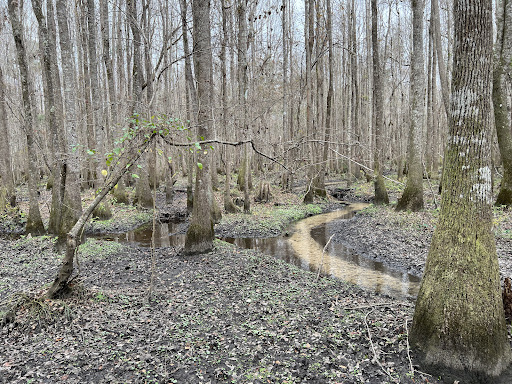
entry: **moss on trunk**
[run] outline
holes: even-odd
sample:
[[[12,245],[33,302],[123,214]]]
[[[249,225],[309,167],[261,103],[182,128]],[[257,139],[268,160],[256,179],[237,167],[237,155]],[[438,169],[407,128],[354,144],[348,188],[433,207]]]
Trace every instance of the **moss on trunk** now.
[[[415,212],[419,211],[424,208],[423,193],[423,189],[417,185],[412,183],[408,183],[401,197],[398,201],[396,208],[397,211],[404,211],[409,210]]]
[[[374,184],[374,189],[375,193],[374,200],[374,204],[380,205],[385,204],[389,204],[389,199],[388,195],[382,175],[378,175],[375,179]]]
[[[442,182],[441,209],[425,266],[425,270],[417,300],[410,337],[412,344],[421,351],[424,365],[438,369],[464,371],[472,382],[495,382],[488,378],[498,376],[511,362],[512,354],[508,338],[501,293],[498,261],[492,229],[491,146],[492,113],[491,98],[492,19],[491,2],[467,2],[456,0],[454,6],[455,33],[454,54],[454,67],[449,125],[449,138],[445,152]]]

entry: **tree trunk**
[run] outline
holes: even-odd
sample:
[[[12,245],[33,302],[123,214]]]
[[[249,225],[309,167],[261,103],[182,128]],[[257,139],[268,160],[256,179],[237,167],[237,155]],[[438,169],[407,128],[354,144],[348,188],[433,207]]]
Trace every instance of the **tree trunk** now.
[[[187,5],[186,0],[180,0],[182,36],[185,61],[185,78],[187,115],[191,125],[197,127],[198,109],[197,91],[192,71],[191,58],[188,40]],[[191,152],[187,154],[187,166],[188,170],[187,175],[187,208],[190,213],[193,208],[193,187],[194,153]]]
[[[210,137],[212,116],[211,104],[212,86],[211,82],[212,58],[210,21],[210,0],[194,0],[192,8],[194,28],[193,32],[194,62],[195,77],[197,84],[198,116],[197,114],[198,136],[206,139]],[[193,208],[190,226],[186,234],[184,252],[190,254],[207,252],[212,249],[214,236],[212,212],[213,202],[213,194],[211,183],[210,167],[211,163],[210,159],[211,153],[207,151],[199,151],[198,158]]]
[[[51,16],[51,21],[46,22],[42,10],[42,4],[41,0],[32,0],[32,7],[38,23],[39,31],[39,41],[42,60],[42,64],[43,78],[45,86],[44,99],[45,97],[45,113],[48,119],[48,124],[51,136],[52,162],[52,176],[53,180],[51,209],[48,230],[49,233],[58,234],[58,230],[62,213],[63,193],[64,188],[62,175],[64,174],[65,166],[65,156],[64,131],[62,109],[62,99],[60,95],[60,90],[56,89],[55,79],[60,75],[53,72],[57,70],[57,64],[55,43],[50,36],[50,28],[47,28],[54,22],[53,17],[53,3],[47,2],[48,16],[48,20]]]
[[[14,186],[14,181],[12,171],[11,157],[9,135],[8,129],[7,112],[5,106],[6,104],[4,79],[2,69],[0,66],[0,136],[4,139],[0,141],[0,153],[1,151],[0,159],[0,196],[4,196],[3,201],[0,197],[0,210],[4,209],[8,203],[13,208],[16,204],[16,196]]]
[[[133,37],[133,114],[138,123],[142,118],[144,110],[142,100],[143,82],[144,84],[141,48],[142,44],[142,38],[140,28],[137,17],[137,2],[134,0],[127,0],[127,9],[129,22]],[[136,186],[134,203],[142,207],[149,208],[153,208],[153,197],[149,185],[147,153],[140,161],[141,168],[137,175],[139,177],[136,182]]]
[[[63,174],[65,188],[63,196],[63,207],[58,235],[65,235],[73,226],[81,215],[82,211],[79,182],[79,161],[76,149],[78,145],[76,111],[76,102],[75,98],[76,92],[75,67],[74,57],[72,43],[68,26],[68,14],[67,2],[63,0],[57,0],[56,4],[62,62],[63,78],[63,92],[65,104],[65,128],[67,141],[66,154],[68,159]]]
[[[334,95],[334,60],[332,22],[332,17],[331,0],[326,0],[327,22],[326,29],[328,41],[328,70],[329,74],[326,110],[325,131],[324,140],[323,163],[328,167],[328,156],[330,145],[331,136],[332,116],[333,114],[332,107]],[[325,182],[324,184],[324,191],[325,189]]]
[[[103,125],[102,108],[100,94],[100,86],[98,76],[97,43],[96,15],[95,6],[95,0],[87,0],[87,13],[86,17],[88,29],[87,37],[88,47],[89,69],[91,84],[91,91],[93,111],[95,146],[95,155],[94,153],[96,175],[95,186],[97,188],[104,183],[104,177],[101,172],[104,168],[104,163],[103,155],[105,151],[104,129]]]
[[[510,111],[507,95],[507,79],[510,83],[512,72],[512,0],[502,0],[498,2],[497,11],[497,40],[494,55],[493,92],[494,117],[497,136],[503,167],[503,176],[499,193],[496,201],[496,205],[512,205],[512,131]]]
[[[411,57],[411,78],[410,82],[411,94],[411,115],[409,125],[408,150],[408,157],[407,161],[409,170],[405,189],[395,208],[399,211],[407,210],[416,211],[423,209],[423,133],[425,117],[425,81],[423,47],[423,24],[424,0],[411,0],[413,19],[412,23],[413,29],[413,51]]]
[[[431,16],[434,21],[434,43],[436,51],[439,74],[441,86],[441,90],[443,103],[447,118],[450,116],[449,109],[450,105],[449,94],[450,92],[448,78],[447,74],[446,63],[443,56],[440,23],[440,18],[439,5],[438,0],[431,0]]]
[[[238,60],[239,104],[241,104],[239,122],[240,131],[246,138],[249,135],[247,103],[248,93],[248,77],[247,72],[248,68],[247,59],[247,48],[248,44],[247,27],[247,0],[238,0],[238,19],[239,27],[238,50]],[[250,213],[250,202],[249,189],[251,188],[249,180],[251,171],[250,154],[247,143],[243,150],[243,160],[239,178],[241,186],[243,183],[244,201],[244,213]]]
[[[425,365],[455,371],[460,382],[493,382],[488,376],[497,376],[509,365],[512,355],[508,338],[501,295],[499,269],[492,226],[492,205],[490,152],[492,125],[491,93],[492,53],[492,23],[491,2],[456,0],[454,5],[455,21],[454,66],[449,124],[449,138],[445,155],[445,164],[439,221],[433,236],[416,305],[410,337],[412,342],[422,353],[421,358]]]
[[[375,193],[374,204],[389,204],[389,199],[382,175],[383,167],[383,147],[382,143],[383,113],[383,92],[381,70],[379,56],[379,44],[377,36],[377,0],[371,0],[371,26],[372,48],[373,52],[372,56],[373,62],[373,85],[374,127],[375,144],[374,157],[374,170],[375,174],[374,187]]]
[[[8,0],[8,12],[16,47],[18,65],[20,73],[20,79],[22,90],[23,110],[24,114],[23,123],[23,127],[26,135],[28,150],[28,163],[29,213],[27,219],[26,228],[26,232],[39,234],[44,232],[44,227],[39,209],[37,185],[39,179],[37,169],[37,151],[34,138],[33,119],[33,110],[32,101],[30,95],[30,89],[28,73],[28,66],[22,31],[22,26],[18,14],[18,0]]]

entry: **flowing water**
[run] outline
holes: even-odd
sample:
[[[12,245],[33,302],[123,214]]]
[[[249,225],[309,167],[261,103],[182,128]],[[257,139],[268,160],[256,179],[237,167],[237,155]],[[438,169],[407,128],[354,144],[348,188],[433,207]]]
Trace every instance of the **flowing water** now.
[[[293,234],[289,236],[282,236],[267,238],[224,238],[224,240],[244,248],[255,249],[274,256],[307,270],[338,278],[358,285],[379,293],[384,293],[396,297],[402,298],[415,296],[419,288],[420,278],[404,272],[390,269],[381,263],[362,256],[339,243],[329,241],[333,233],[337,221],[352,218],[355,212],[365,207],[367,204],[352,204],[343,209],[310,217],[297,222],[293,227]],[[178,234],[184,223],[166,223],[156,225],[155,236],[155,246],[159,247],[174,246],[180,246],[184,244],[185,234]],[[152,225],[119,235],[101,236],[110,240],[133,243],[142,246],[150,246],[152,237]]]

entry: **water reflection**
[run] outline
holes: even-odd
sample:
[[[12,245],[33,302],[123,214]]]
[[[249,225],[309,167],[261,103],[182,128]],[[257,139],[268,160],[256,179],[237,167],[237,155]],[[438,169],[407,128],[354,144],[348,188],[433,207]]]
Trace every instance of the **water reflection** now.
[[[294,231],[291,237],[282,236],[270,238],[225,238],[221,239],[247,249],[256,249],[260,251],[279,258],[289,263],[316,273],[320,268],[322,274],[345,280],[379,293],[384,293],[400,298],[416,296],[419,288],[420,278],[407,273],[390,269],[381,263],[359,255],[353,251],[338,243],[330,242],[323,253],[323,249],[334,231],[337,221],[351,218],[357,210],[364,208],[367,204],[351,204],[344,209],[314,216],[301,220],[294,225]],[[184,227],[185,223],[158,223],[155,228],[155,247],[183,246],[185,241]],[[127,242],[142,246],[151,246],[152,238],[152,225],[146,226],[123,234],[103,236],[100,238],[123,242]]]
[[[182,225],[182,223],[157,223],[155,226],[155,247],[183,246],[185,239],[185,234],[179,233]],[[142,227],[125,233],[110,235],[105,235],[99,236],[99,238],[121,242],[131,243],[139,246],[148,247],[152,245],[152,225],[149,224]]]
[[[223,239],[239,246],[246,248],[256,249],[279,258],[307,270],[315,272],[320,268],[322,274],[338,278],[367,288],[378,293],[385,293],[395,297],[405,297],[416,296],[419,288],[420,278],[407,273],[390,269],[382,263],[361,256],[339,243],[330,242],[325,252],[322,251],[332,234],[336,221],[351,218],[357,210],[364,208],[365,204],[352,204],[345,209],[315,216],[302,220],[295,225],[293,235],[289,238],[281,237],[262,239]]]

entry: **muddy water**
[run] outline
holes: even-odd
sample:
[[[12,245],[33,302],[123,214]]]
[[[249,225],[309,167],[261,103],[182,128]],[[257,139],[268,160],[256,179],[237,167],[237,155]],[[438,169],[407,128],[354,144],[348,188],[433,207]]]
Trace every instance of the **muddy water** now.
[[[383,293],[400,298],[416,296],[419,288],[420,278],[401,271],[391,270],[381,263],[359,255],[355,252],[339,243],[329,242],[324,253],[324,248],[331,236],[337,221],[351,218],[359,210],[364,208],[367,204],[352,204],[344,209],[314,216],[304,219],[295,224],[293,228],[293,235],[287,238],[283,236],[274,238],[254,239],[224,239],[230,242],[245,248],[257,249],[265,253],[270,254],[302,268],[317,273],[320,268],[321,275],[327,275],[353,283],[379,293]],[[348,243],[352,242],[347,238]]]
[[[158,223],[155,227],[155,247],[183,246],[185,242],[185,234],[179,232],[180,227],[184,225],[183,223]],[[152,237],[153,233],[151,223],[137,229],[124,233],[118,234],[94,236],[102,239],[115,241],[123,243],[129,243],[144,247],[150,247],[152,244]]]
[[[314,216],[301,220],[294,225],[292,235],[288,237],[284,236],[269,238],[224,238],[224,240],[244,248],[255,249],[274,256],[304,269],[318,273],[319,269],[322,275],[327,275],[353,283],[378,293],[382,293],[401,298],[416,296],[419,286],[420,279],[404,272],[389,269],[381,263],[362,256],[338,243],[330,242],[323,251],[333,232],[337,221],[352,218],[355,212],[365,207],[365,204],[351,204],[344,209]],[[155,247],[180,246],[184,245],[185,235],[176,233],[183,229],[183,223],[157,224],[155,232]],[[150,246],[152,237],[152,225],[122,234],[102,237],[112,240],[132,243],[142,246]],[[349,238],[346,243],[351,243]]]

